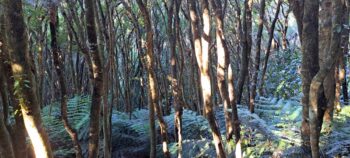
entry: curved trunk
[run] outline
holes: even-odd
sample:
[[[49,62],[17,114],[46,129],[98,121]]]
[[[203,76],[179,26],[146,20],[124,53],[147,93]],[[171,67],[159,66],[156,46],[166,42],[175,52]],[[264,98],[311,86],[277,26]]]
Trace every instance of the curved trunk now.
[[[63,123],[64,127],[71,138],[72,139],[75,150],[76,156],[77,158],[81,158],[82,156],[82,152],[81,147],[79,143],[78,136],[78,134],[74,128],[70,125],[68,121],[67,110],[67,100],[68,96],[67,95],[66,84],[64,76],[64,71],[63,73],[64,68],[62,64],[62,53],[60,56],[60,54],[57,42],[57,26],[58,22],[57,9],[55,6],[51,6],[50,11],[50,23],[51,43],[51,47],[53,55],[54,64],[58,78],[61,92],[61,116]]]
[[[168,149],[167,127],[166,122],[164,121],[160,107],[158,104],[159,103],[158,88],[157,84],[158,84],[156,75],[154,71],[155,65],[153,50],[153,32],[152,25],[150,17],[148,10],[142,0],[137,0],[137,3],[142,13],[143,19],[144,17],[145,27],[147,32],[146,37],[146,47],[147,51],[146,56],[146,63],[148,74],[148,85],[150,100],[149,102],[150,106],[150,115],[153,115],[153,108],[158,118],[161,131],[163,149],[163,153],[165,157],[170,157],[170,153]],[[153,153],[155,149],[154,149],[152,150],[151,151],[151,157],[155,156],[155,153]],[[150,119],[150,121],[155,121],[151,119]]]
[[[346,1],[342,0],[332,0],[332,16],[333,14],[332,22],[331,41],[330,46],[328,49],[328,55],[326,59],[322,64],[319,71],[317,73],[313,78],[310,86],[309,97],[309,102],[310,106],[308,110],[310,119],[310,140],[312,156],[314,158],[320,158],[319,147],[319,140],[320,132],[322,124],[320,124],[323,118],[322,113],[320,113],[322,106],[319,100],[320,97],[319,94],[320,89],[324,80],[329,74],[332,75],[334,74],[332,70],[337,63],[338,58],[342,56],[341,51],[341,33],[344,28],[344,24],[342,18],[345,8],[344,6]],[[309,5],[314,7],[310,8],[305,7],[305,10],[311,9],[305,12],[311,11],[318,12],[318,1],[314,1]],[[305,30],[304,34],[308,33]]]

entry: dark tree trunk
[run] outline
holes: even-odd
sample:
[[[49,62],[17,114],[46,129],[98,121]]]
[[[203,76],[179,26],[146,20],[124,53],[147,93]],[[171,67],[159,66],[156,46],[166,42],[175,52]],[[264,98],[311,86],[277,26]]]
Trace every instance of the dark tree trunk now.
[[[247,75],[249,75],[248,71],[249,63],[249,57],[251,53],[252,39],[252,10],[253,0],[245,0],[244,4],[245,4],[244,12],[243,17],[243,36],[241,40],[242,40],[243,44],[242,57],[240,70],[240,74],[237,85],[237,103],[240,104],[242,97],[243,89]]]
[[[90,112],[90,116],[89,139],[89,148],[88,150],[89,154],[89,158],[94,158],[98,157],[99,149],[99,142],[100,122],[100,118],[101,104],[103,93],[103,71],[102,60],[97,43],[97,33],[95,17],[96,12],[95,8],[95,1],[91,0],[85,0],[86,14],[86,27],[88,38],[89,46],[89,50],[91,54],[91,58],[92,68],[91,66],[92,71],[93,85],[92,100]]]
[[[274,18],[271,24],[271,26],[269,32],[269,37],[266,50],[266,54],[264,60],[263,70],[262,72],[260,85],[259,90],[260,95],[263,95],[263,91],[265,79],[265,77],[267,69],[268,61],[271,51],[272,42],[274,38],[274,32],[277,20],[279,15],[280,9],[281,6],[283,1],[281,0],[279,0],[276,7],[276,10]]]
[[[53,56],[54,64],[58,78],[59,83],[60,87],[61,97],[61,116],[63,123],[64,127],[71,138],[73,142],[74,148],[75,148],[76,158],[81,158],[82,156],[82,151],[79,142],[78,138],[78,134],[74,128],[69,124],[67,113],[67,102],[68,96],[66,86],[63,69],[64,71],[64,69],[62,61],[64,61],[64,59],[62,59],[63,55],[60,51],[58,46],[57,39],[58,21],[57,8],[55,4],[51,4],[50,11],[50,23],[51,43],[51,47]]]
[[[53,157],[48,137],[43,127],[40,112],[40,106],[37,99],[36,92],[36,83],[34,79],[34,74],[35,70],[32,70],[33,66],[32,59],[29,59],[30,55],[28,44],[28,38],[25,24],[23,14],[22,5],[22,1],[4,0],[4,7],[7,8],[6,13],[5,13],[8,18],[8,25],[7,29],[9,40],[9,53],[11,57],[11,63],[14,80],[18,82],[18,86],[14,86],[14,88],[17,92],[15,97],[19,100],[19,104],[21,107],[21,111],[26,129],[30,139],[31,138],[35,153],[37,157],[49,158]]]

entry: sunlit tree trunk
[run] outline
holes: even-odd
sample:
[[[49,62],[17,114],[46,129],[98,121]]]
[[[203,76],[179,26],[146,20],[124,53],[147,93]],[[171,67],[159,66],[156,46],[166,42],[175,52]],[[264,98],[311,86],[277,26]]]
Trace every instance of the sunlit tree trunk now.
[[[266,3],[265,5],[265,0],[261,0],[260,3],[260,8],[258,25],[258,29],[256,43],[256,50],[253,67],[253,72],[252,79],[251,92],[249,102],[249,108],[250,112],[254,113],[255,103],[256,92],[258,76],[259,71],[260,67],[260,60],[261,44],[263,29],[263,25],[265,13],[265,9]]]
[[[5,12],[6,16],[9,22],[7,26],[9,41],[9,53],[11,56],[12,63],[11,61],[13,75],[15,80],[19,84],[14,87],[14,89],[16,92],[16,97],[19,101],[19,103],[25,126],[30,139],[33,145],[36,157],[40,157],[44,158],[53,156],[48,138],[43,126],[40,113],[40,106],[38,103],[36,93],[36,85],[32,68],[32,61],[29,57],[28,37],[26,31],[26,27],[24,22],[22,6],[22,1],[4,0],[4,8],[7,8]]]
[[[195,52],[197,60],[198,66],[201,72],[200,74],[201,78],[201,84],[203,92],[202,94],[204,107],[204,113],[208,120],[211,129],[217,156],[220,158],[224,158],[226,157],[221,138],[219,130],[215,118],[213,108],[211,85],[210,66],[210,61],[209,59],[210,55],[209,51],[210,33],[210,18],[208,2],[207,0],[201,1],[203,21],[203,34],[201,39],[199,32],[199,24],[198,20],[199,20],[198,14],[196,10],[196,3],[193,1],[188,1],[189,5],[191,20],[191,24],[193,37],[195,48]]]
[[[326,61],[323,62],[322,65],[317,73],[313,78],[310,86],[309,97],[309,104],[310,104],[308,112],[309,112],[310,126],[310,140],[312,155],[313,158],[319,158],[320,156],[319,143],[320,129],[323,124],[319,125],[319,123],[322,119],[323,116],[320,117],[321,113],[320,112],[322,106],[319,100],[320,97],[319,92],[323,82],[326,76],[335,74],[332,70],[337,63],[338,58],[342,56],[341,47],[341,39],[342,29],[345,29],[344,24],[342,18],[344,11],[345,0],[332,0],[332,22],[331,41],[330,46],[328,49],[329,56],[328,54]],[[313,3],[314,8],[308,8],[308,3],[305,3],[305,13],[311,11],[318,12],[318,1],[314,1]],[[310,32],[304,31],[304,35]],[[304,23],[304,30],[307,25]],[[303,40],[304,44],[306,43],[306,40]],[[304,21],[305,23],[305,17]]]
[[[92,66],[93,76],[93,85],[92,100],[90,112],[90,116],[89,139],[89,158],[94,158],[98,157],[99,149],[99,143],[100,121],[100,116],[101,104],[103,93],[103,73],[102,58],[101,58],[97,43],[97,33],[95,17],[96,15],[95,5],[95,1],[91,0],[85,0],[86,14],[86,26],[89,44],[89,48],[91,55]]]
[[[167,127],[166,123],[163,119],[162,117],[162,113],[160,110],[158,103],[159,103],[158,88],[158,84],[155,72],[154,71],[155,65],[153,50],[153,32],[151,20],[150,15],[145,3],[141,0],[137,0],[137,3],[142,13],[146,30],[146,50],[146,65],[148,73],[148,86],[149,92],[148,94],[150,98],[149,102],[150,106],[149,105],[150,111],[150,115],[154,115],[153,108],[159,120],[159,121],[161,132],[163,149],[163,153],[165,157],[170,157],[170,154],[168,148]],[[152,158],[155,157],[155,149],[151,149],[151,153],[150,157]],[[151,119],[150,119],[150,121],[155,121]]]
[[[216,36],[217,58],[217,80],[219,89],[224,105],[226,129],[226,138],[228,141],[232,140],[233,132],[232,114],[228,111],[229,106],[231,105],[229,96],[228,85],[227,86],[228,67],[230,60],[228,49],[226,44],[226,40],[224,34],[224,15],[221,2],[220,0],[211,0],[211,4],[214,10],[215,10],[216,30]]]
[[[49,15],[50,13],[50,23],[51,43],[51,47],[53,56],[54,64],[55,69],[57,74],[60,87],[61,97],[61,116],[63,123],[64,127],[71,138],[72,139],[75,150],[76,156],[77,158],[81,158],[82,156],[82,151],[79,142],[78,138],[78,134],[74,128],[70,125],[68,121],[67,110],[67,102],[68,96],[66,88],[66,83],[65,81],[63,69],[64,69],[62,61],[64,61],[64,59],[62,59],[63,55],[60,51],[59,48],[57,41],[57,35],[58,21],[57,8],[55,4],[51,4],[50,10]]]

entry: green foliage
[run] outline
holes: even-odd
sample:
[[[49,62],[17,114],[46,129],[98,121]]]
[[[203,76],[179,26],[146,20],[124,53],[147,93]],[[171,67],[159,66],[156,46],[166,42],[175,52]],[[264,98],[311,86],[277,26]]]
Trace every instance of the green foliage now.
[[[298,70],[301,63],[301,57],[298,53],[291,49],[283,51],[278,51],[273,54],[270,61],[269,60],[267,75],[266,84],[265,88],[267,93],[265,94],[272,94],[277,97],[288,98],[293,97],[291,96],[296,96],[301,93],[301,79]]]
[[[49,105],[42,109],[42,117],[44,125],[48,133],[50,139],[56,143],[51,143],[55,151],[54,155],[65,155],[74,154],[74,150],[70,150],[74,147],[71,140],[63,125],[61,118],[61,113],[59,103],[54,103]],[[91,101],[89,96],[76,96],[68,100],[67,107],[68,120],[72,127],[77,130],[81,134],[85,132],[80,132],[88,125],[89,117],[89,109]],[[83,135],[79,135],[80,139]]]

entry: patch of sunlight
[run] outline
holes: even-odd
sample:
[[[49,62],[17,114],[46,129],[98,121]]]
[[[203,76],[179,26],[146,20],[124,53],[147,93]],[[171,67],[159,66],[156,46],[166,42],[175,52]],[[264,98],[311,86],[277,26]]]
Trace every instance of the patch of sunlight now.
[[[15,73],[22,72],[23,70],[22,66],[21,66],[18,64],[14,63],[13,65],[12,63],[12,71]]]

